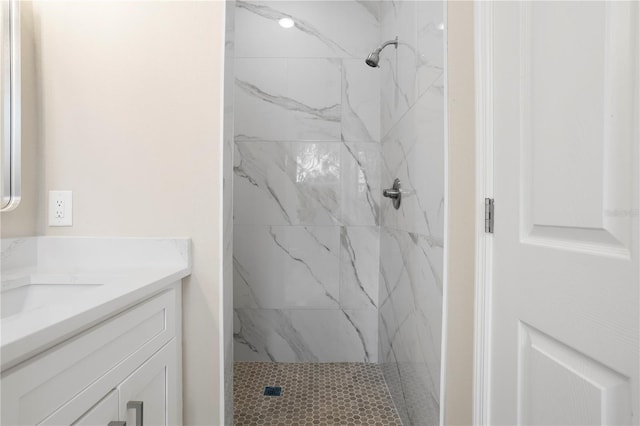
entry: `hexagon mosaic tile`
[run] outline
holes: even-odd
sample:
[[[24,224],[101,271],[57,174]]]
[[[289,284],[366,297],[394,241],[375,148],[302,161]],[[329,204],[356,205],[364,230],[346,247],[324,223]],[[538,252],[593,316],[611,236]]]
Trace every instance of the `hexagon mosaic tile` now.
[[[234,366],[234,425],[251,426],[255,425],[312,426],[362,425],[383,426],[401,426],[402,424],[392,400],[379,365],[360,363],[284,363],[262,362],[236,362]],[[282,388],[281,396],[265,396],[264,391],[267,386],[277,386]]]

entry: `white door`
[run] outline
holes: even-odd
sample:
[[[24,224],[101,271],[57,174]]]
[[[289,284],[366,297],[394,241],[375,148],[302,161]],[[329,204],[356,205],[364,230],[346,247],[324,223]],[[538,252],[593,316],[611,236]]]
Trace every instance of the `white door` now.
[[[493,193],[495,200],[495,232],[493,238],[493,276],[490,289],[490,313],[488,418],[491,424],[556,425],[639,425],[640,413],[638,384],[640,359],[639,338],[639,232],[638,221],[640,110],[640,2],[494,2],[492,6],[493,90]]]

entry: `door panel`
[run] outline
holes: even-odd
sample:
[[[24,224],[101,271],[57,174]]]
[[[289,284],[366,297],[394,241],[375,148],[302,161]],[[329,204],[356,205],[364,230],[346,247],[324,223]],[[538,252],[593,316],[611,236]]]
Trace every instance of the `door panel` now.
[[[639,319],[640,301],[638,269],[638,162],[640,67],[640,10],[637,2],[494,2],[493,7],[493,99],[495,230],[493,245],[493,280],[491,284],[491,311],[489,419],[494,424],[639,424]]]
[[[571,249],[592,249],[615,255],[629,256],[631,230],[628,222],[616,220],[614,211],[627,211],[631,208],[632,156],[634,125],[634,73],[638,40],[634,35],[634,13],[637,6],[629,2],[613,6],[599,2],[580,3],[540,2],[523,4],[520,11],[520,98],[522,159],[522,230],[523,238]]]
[[[126,421],[128,425],[136,425],[135,416],[135,410],[126,408],[129,401],[139,401],[143,402],[143,425],[148,426],[156,426],[174,424],[178,424],[175,407],[167,402],[175,400],[174,395],[177,387],[176,378],[176,373],[172,367],[175,363],[176,351],[175,340],[172,340],[141,366],[118,387],[121,419]]]
[[[518,403],[521,408],[519,415],[518,424],[529,425],[591,425],[601,423],[609,425],[631,425],[630,388],[630,380],[588,356],[578,352],[549,336],[523,323],[519,323],[519,338],[520,346],[518,363],[520,367],[520,379],[518,391],[519,399]]]
[[[104,426],[113,421],[117,421],[119,419],[118,406],[118,394],[117,390],[113,390],[79,419],[71,425],[74,426]]]
[[[523,142],[527,144],[531,154],[524,158],[532,175],[527,195],[535,201],[528,206],[535,225],[542,226],[562,226],[599,229],[602,225],[602,134],[604,70],[602,66],[604,50],[603,25],[604,20],[603,5],[596,3],[583,6],[580,15],[575,14],[575,7],[565,3],[529,3],[521,8],[521,22],[522,49],[520,56],[522,63],[522,87],[521,106],[522,110]],[[580,109],[579,117],[569,116],[568,112]],[[574,191],[581,186],[584,191]],[[567,162],[570,157],[575,161]]]

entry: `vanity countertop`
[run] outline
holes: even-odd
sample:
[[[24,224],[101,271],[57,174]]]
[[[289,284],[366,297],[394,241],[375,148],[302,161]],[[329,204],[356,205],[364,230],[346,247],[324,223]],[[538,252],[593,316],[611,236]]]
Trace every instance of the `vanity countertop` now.
[[[87,329],[101,321],[136,304],[145,299],[161,292],[169,285],[189,275],[191,271],[190,239],[55,237],[33,237],[22,239],[2,239],[2,279],[0,319],[0,370],[3,371],[66,339]]]

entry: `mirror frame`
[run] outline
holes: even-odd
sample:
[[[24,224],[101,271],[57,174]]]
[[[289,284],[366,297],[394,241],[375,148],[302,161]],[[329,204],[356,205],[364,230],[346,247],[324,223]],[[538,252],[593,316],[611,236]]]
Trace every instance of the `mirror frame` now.
[[[1,44],[2,66],[0,71],[1,109],[0,117],[2,168],[0,188],[1,192],[1,202],[0,211],[4,212],[13,210],[19,205],[21,198],[21,57],[20,34],[20,0],[0,1],[0,16],[2,28],[2,40]]]

